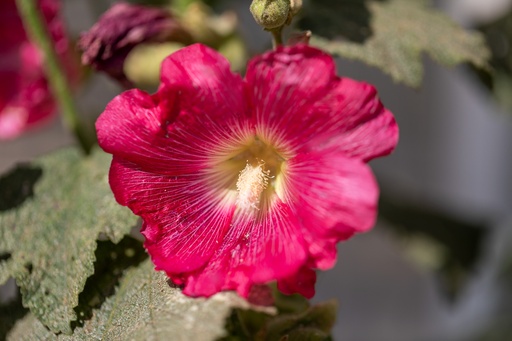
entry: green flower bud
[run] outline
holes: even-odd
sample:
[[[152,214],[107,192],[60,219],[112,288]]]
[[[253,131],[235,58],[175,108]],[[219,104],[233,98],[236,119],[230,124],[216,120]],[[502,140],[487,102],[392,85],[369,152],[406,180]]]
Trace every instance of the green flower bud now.
[[[288,20],[290,12],[290,0],[253,0],[253,1],[250,7],[250,10],[254,18],[258,24],[262,26],[266,29],[272,29],[280,27],[284,25]]]

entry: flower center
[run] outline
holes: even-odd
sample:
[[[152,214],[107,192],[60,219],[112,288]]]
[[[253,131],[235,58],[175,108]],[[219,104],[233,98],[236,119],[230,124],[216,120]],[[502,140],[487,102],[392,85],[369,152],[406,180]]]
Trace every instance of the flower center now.
[[[230,202],[234,202],[240,210],[250,211],[260,214],[264,212],[266,207],[271,204],[272,200],[282,192],[280,189],[286,161],[288,158],[284,152],[256,137],[252,137],[226,150],[215,158],[215,162],[209,172],[209,177],[214,188],[227,197]]]
[[[238,193],[237,202],[236,200],[237,205],[243,209],[254,208],[259,209],[260,199],[262,192],[267,188],[270,170],[263,170],[261,163],[256,166],[254,166],[248,163],[244,169],[240,173],[236,185]]]

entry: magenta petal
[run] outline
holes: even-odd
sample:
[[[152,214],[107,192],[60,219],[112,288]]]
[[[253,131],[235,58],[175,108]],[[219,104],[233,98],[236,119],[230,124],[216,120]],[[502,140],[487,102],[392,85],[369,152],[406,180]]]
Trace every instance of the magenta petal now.
[[[298,293],[309,299],[315,295],[316,272],[308,267],[302,267],[297,273],[292,276],[279,280],[277,282],[278,289],[283,293],[288,295]]]
[[[200,44],[195,44],[175,52],[163,61],[161,75],[161,85],[159,89],[159,94],[162,100],[162,107],[168,110],[171,103],[175,110],[168,113],[171,123],[177,115],[184,112],[202,114],[214,120],[220,119],[226,123],[237,123],[241,120],[249,118],[247,106],[244,95],[243,81],[239,75],[231,72],[229,63],[219,52]]]
[[[322,224],[310,224],[323,226],[314,230],[323,231],[325,235],[331,235],[331,232],[344,234],[365,231],[372,227],[375,221],[378,196],[378,187],[370,168],[360,160],[348,158],[333,148],[328,150],[314,152],[307,154],[301,154],[289,161],[286,178],[288,193],[288,200],[293,201],[298,213],[306,222],[322,222]]]
[[[290,161],[286,171],[284,200],[292,205],[303,224],[304,228],[303,232],[309,244],[310,252],[317,261],[323,265],[315,265],[324,268],[333,263],[336,254],[330,239],[338,240],[348,238],[352,233],[365,231],[372,227],[375,221],[377,209],[378,189],[376,182],[369,167],[359,160],[348,158],[336,149],[331,149],[299,155]]]
[[[368,161],[376,157],[389,154],[396,146],[398,141],[398,127],[392,114],[384,108],[374,87],[365,83],[346,78],[341,78],[324,97],[313,104],[305,115],[307,117],[323,117],[308,124],[309,130],[319,132],[315,135],[311,134],[308,144],[314,149],[324,149],[329,145],[337,147],[351,157]]]
[[[219,248],[206,267],[201,271],[191,276],[184,289],[185,294],[193,296],[209,296],[221,290],[235,290],[242,296],[247,297],[252,285],[266,283],[272,280],[285,278],[294,275],[307,260],[306,246],[300,232],[300,225],[288,206],[280,202],[276,202],[262,221],[249,220],[242,214],[238,215],[238,219],[234,219],[231,230],[226,234],[223,246]]]
[[[304,238],[308,244],[308,249],[310,256],[310,265],[314,268],[322,270],[325,270],[333,268],[336,262],[337,258],[337,252],[336,243],[343,240],[347,239],[354,234],[353,233],[349,233],[345,235],[340,234],[335,238],[329,238],[321,239],[316,235],[312,233],[304,233]]]
[[[194,45],[174,53],[165,60],[162,67],[162,77],[164,81],[157,94],[152,96],[140,90],[130,90],[118,96],[111,101],[96,123],[99,144],[104,150],[136,163],[148,171],[170,175],[180,175],[197,172],[204,168],[210,157],[225,147],[226,142],[243,140],[251,128],[244,99],[241,77],[232,74],[226,60],[211,49],[198,45]],[[192,68],[185,68],[180,63],[190,63]],[[195,70],[194,65],[200,70]]]
[[[333,58],[321,51],[305,45],[299,45],[280,49],[255,58],[249,64],[246,77],[249,92],[252,97],[259,134],[271,142],[298,150],[306,151],[310,149],[323,148],[327,144],[340,145],[347,155],[367,160],[387,154],[393,150],[397,143],[398,131],[394,118],[382,105],[373,86],[346,78],[340,78],[335,75],[335,70]]]
[[[237,260],[236,270],[241,271],[255,283],[265,283],[273,279],[286,277],[300,267],[306,261],[306,245],[300,233],[300,224],[288,205],[277,200],[272,205],[262,221],[254,220],[247,221],[241,216],[233,222],[234,228],[244,230],[247,223],[249,228],[244,238],[248,239],[234,250],[232,258]]]
[[[142,171],[137,165],[114,156],[110,172],[110,184],[117,200],[122,204],[127,206],[144,219],[143,233],[146,238],[145,245],[157,268],[172,273],[179,273],[192,271],[204,265],[222,242],[230,223],[234,207],[219,204],[219,199],[211,196],[208,188],[198,186],[191,175],[191,182],[184,182],[174,177],[162,176]]]
[[[248,93],[251,94],[259,134],[265,139],[272,143],[285,144],[296,148],[305,137],[300,131],[307,128],[301,114],[317,100],[322,98],[336,79],[334,61],[329,55],[317,49],[304,45],[297,45],[290,47],[281,47],[274,51],[256,57],[249,62],[245,79],[247,83]]]
[[[161,125],[161,113],[158,107],[158,103],[148,94],[142,91],[134,89],[123,93],[115,97],[107,106],[105,110],[96,122],[96,127],[99,144],[105,151],[135,162],[145,164],[161,164],[160,168],[164,168],[169,158],[165,139],[163,136]]]
[[[309,110],[312,116],[325,116],[330,115],[331,119],[324,125],[319,124],[314,128],[324,133],[309,141],[312,145],[316,145],[323,149],[327,146],[336,146],[350,156],[367,161],[377,157],[389,154],[396,146],[398,142],[398,127],[392,113],[385,108],[377,96],[377,92],[373,86],[347,78],[342,78],[327,96],[313,105]]]

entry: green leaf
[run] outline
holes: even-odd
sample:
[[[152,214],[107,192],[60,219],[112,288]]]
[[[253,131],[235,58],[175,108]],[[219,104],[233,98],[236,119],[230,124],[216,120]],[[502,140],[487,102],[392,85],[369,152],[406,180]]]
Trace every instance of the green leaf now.
[[[292,314],[284,314],[270,320],[269,321],[259,336],[259,340],[328,340],[330,332],[335,323],[338,306],[336,300],[331,300],[312,306],[302,313]]]
[[[512,91],[512,49],[509,48],[512,43],[512,9],[506,13],[502,13],[502,15],[494,21],[481,26],[479,29],[485,36],[492,54],[490,61],[492,72],[487,72],[480,70],[475,70],[480,79],[489,89],[494,97],[500,105],[510,112],[512,112],[512,98],[510,95]]]
[[[299,22],[299,28],[312,31],[313,35],[311,43],[333,54],[347,58],[358,60],[375,67],[392,76],[393,80],[415,87],[420,86],[423,76],[422,53],[426,52],[436,61],[447,66],[453,66],[460,63],[469,62],[480,68],[486,68],[489,52],[480,33],[467,31],[456,24],[445,15],[430,6],[430,0],[313,0],[303,10],[304,16]]]
[[[7,340],[133,340],[213,341],[225,335],[224,327],[226,319],[234,308],[248,309],[252,307],[243,299],[233,293],[220,293],[208,299],[187,297],[182,294],[181,290],[170,285],[168,279],[163,273],[154,271],[152,263],[148,259],[137,267],[127,271],[114,295],[106,299],[99,309],[95,310],[91,319],[84,322],[83,326],[75,329],[73,336],[51,334],[31,313],[18,322],[8,335]]]
[[[299,328],[294,330],[288,334],[286,338],[284,337],[280,340],[293,341],[326,341],[331,340],[330,334],[317,329],[311,328]]]
[[[273,294],[275,298],[275,305],[279,312],[280,313],[301,313],[305,311],[310,308],[310,301],[303,296],[299,294],[286,295],[280,292],[275,285],[271,288],[273,289]]]
[[[50,341],[58,340],[58,336],[49,331],[34,315],[29,313],[22,319],[18,321],[12,330],[10,331],[5,340],[27,341],[31,340],[36,341]]]
[[[98,150],[89,158],[85,158],[75,149],[67,149],[43,158],[29,165],[20,166],[0,180],[0,255],[4,255],[0,264],[0,284],[10,276],[14,277],[21,290],[24,305],[52,331],[72,334],[70,322],[77,319],[74,308],[78,303],[78,295],[82,290],[88,277],[93,274],[97,239],[100,234],[117,243],[136,223],[136,218],[128,209],[116,204],[108,184],[108,170],[110,162],[110,156]]]

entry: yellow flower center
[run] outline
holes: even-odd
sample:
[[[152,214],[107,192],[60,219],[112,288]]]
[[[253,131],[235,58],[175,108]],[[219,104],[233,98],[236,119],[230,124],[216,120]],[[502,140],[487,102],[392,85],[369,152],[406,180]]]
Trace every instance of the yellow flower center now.
[[[263,164],[259,164],[255,166],[248,163],[244,169],[240,173],[236,185],[238,193],[236,204],[243,209],[253,208],[258,209],[260,202],[260,198],[262,193],[268,186],[269,175],[270,171],[262,169]]]
[[[207,171],[207,177],[217,193],[228,198],[228,202],[235,203],[238,209],[259,214],[264,213],[275,197],[281,197],[283,193],[282,185],[285,172],[286,160],[290,157],[284,151],[269,144],[257,137],[251,137],[235,146],[226,146],[224,150],[217,153],[210,167]]]

